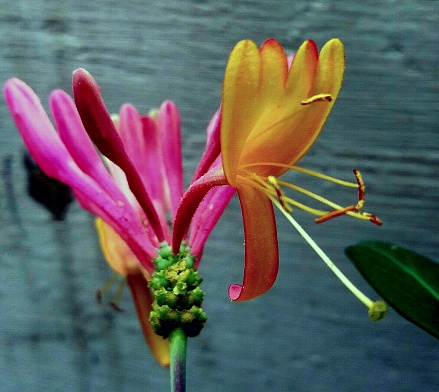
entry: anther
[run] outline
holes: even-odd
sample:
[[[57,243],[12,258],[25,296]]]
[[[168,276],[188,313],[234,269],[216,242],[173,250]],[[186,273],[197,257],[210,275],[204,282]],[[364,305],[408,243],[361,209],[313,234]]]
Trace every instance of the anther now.
[[[356,210],[357,206],[352,205],[344,208],[332,211],[314,220],[315,223],[322,223],[334,218],[337,217],[344,215],[348,212]]]
[[[357,183],[358,187],[358,200],[357,204],[332,211],[319,217],[320,218],[315,219],[315,223],[322,223],[339,216],[341,216],[351,212],[357,213],[357,214],[367,218],[368,220],[377,225],[383,225],[380,219],[374,215],[367,213],[361,212],[361,210],[364,206],[365,202],[365,185],[360,172],[356,168],[353,172],[356,178]]]
[[[354,168],[353,172],[356,178],[358,186],[358,202],[356,206],[356,210],[359,211],[363,208],[365,201],[365,185],[360,172]]]
[[[332,95],[330,94],[318,94],[311,97],[301,101],[300,103],[302,106],[311,104],[316,102],[321,101],[331,102],[332,100]]]
[[[359,212],[363,207],[365,202],[365,185],[360,172],[359,171],[355,169],[353,171],[357,181],[358,187],[358,199],[359,199],[357,204],[355,210]],[[382,223],[382,222],[379,218],[374,215],[367,213],[361,213],[361,215],[368,217],[371,222],[381,227]]]

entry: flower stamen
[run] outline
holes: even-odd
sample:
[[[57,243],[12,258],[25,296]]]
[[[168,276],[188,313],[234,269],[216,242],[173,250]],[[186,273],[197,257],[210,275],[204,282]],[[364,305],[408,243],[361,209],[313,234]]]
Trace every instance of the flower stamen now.
[[[328,213],[316,219],[315,218],[315,223],[322,223],[334,218],[340,216],[347,214],[359,218],[368,220],[377,225],[382,225],[381,220],[376,216],[369,213],[364,213],[360,211],[364,207],[365,201],[365,186],[360,172],[355,169],[353,171],[357,181],[358,191],[358,200],[357,204],[339,209]],[[349,214],[349,212],[353,212],[353,214]]]
[[[111,275],[111,276],[104,284],[101,288],[96,291],[96,301],[100,304],[102,304],[102,298],[103,296],[113,284],[117,279],[119,275],[116,273],[115,273]]]
[[[322,223],[339,216],[346,215],[363,220],[367,220],[377,225],[382,225],[381,220],[376,216],[366,212],[360,212],[365,203],[365,185],[361,173],[357,170],[353,170],[356,179],[356,183],[341,180],[311,170],[300,168],[296,166],[278,163],[266,162],[257,162],[259,163],[249,164],[242,167],[248,169],[255,166],[273,166],[298,171],[313,176],[344,186],[358,189],[358,199],[357,204],[343,207],[329,200],[306,189],[285,181],[279,180],[274,176],[268,176],[266,180],[254,173],[248,170],[249,175],[245,176],[239,175],[241,181],[245,182],[263,192],[269,197],[276,197],[279,202],[288,213],[293,213],[292,205],[319,217],[315,219],[315,223]],[[313,208],[299,202],[285,195],[280,186],[284,186],[314,199],[334,209],[333,211],[325,211]]]
[[[358,198],[359,200],[356,206],[356,210],[359,211],[363,208],[365,201],[365,185],[360,172],[356,169],[353,170],[353,171],[357,181],[358,187]]]
[[[126,279],[124,276],[121,281],[119,283],[118,290],[117,288],[116,294],[114,298],[110,303],[110,304],[113,309],[114,310],[118,312],[123,312],[123,309],[120,307],[119,306],[120,301],[122,297],[123,293],[126,283]]]
[[[289,204],[287,204],[285,200],[285,196],[276,179],[274,176],[268,176],[268,183],[273,186],[276,192],[277,198],[282,206],[288,213],[292,213],[293,209],[291,208]]]
[[[301,101],[300,103],[302,106],[311,104],[317,102],[322,101],[331,102],[332,100],[333,99],[331,94],[318,94],[311,97]]]
[[[101,288],[96,291],[96,299],[99,304],[102,304],[102,297],[118,279],[121,275],[114,273],[104,284]],[[123,275],[121,282],[120,280],[116,294],[112,301],[110,301],[110,305],[114,310],[118,312],[122,312],[124,310],[118,306],[121,299],[126,282],[126,279]]]
[[[293,165],[286,164],[274,162],[268,162],[262,161],[264,162],[259,162],[248,164],[242,166],[243,169],[247,169],[252,167],[265,166],[269,166],[283,168],[289,170],[297,171],[301,173],[308,174],[315,177],[344,186],[354,188],[358,188],[358,183],[341,180],[312,170],[303,168]]]

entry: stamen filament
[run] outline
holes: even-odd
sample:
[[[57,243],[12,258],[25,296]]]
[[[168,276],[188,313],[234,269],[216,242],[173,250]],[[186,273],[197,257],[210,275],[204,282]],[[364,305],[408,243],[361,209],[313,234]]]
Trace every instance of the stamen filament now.
[[[270,185],[274,187],[276,191],[274,192],[272,188],[265,182],[262,179],[255,175],[253,179],[262,186],[256,186],[259,189],[269,196],[277,196],[284,208],[290,213],[292,212],[290,206],[294,206],[314,215],[319,216],[315,221],[317,223],[322,223],[333,218],[344,215],[348,215],[361,220],[368,220],[380,226],[381,222],[377,217],[367,213],[358,213],[358,204],[346,207],[342,207],[306,189],[284,181],[275,179],[273,176],[269,176],[268,180]],[[334,211],[327,211],[315,209],[284,195],[278,184],[288,187],[296,191],[304,194],[330,207],[334,208]],[[250,185],[256,187],[253,181],[245,177],[240,178]]]
[[[274,176],[268,176],[266,180],[254,173],[248,172],[249,176],[238,175],[240,180],[257,189],[263,192],[269,197],[276,197],[282,206],[288,213],[292,213],[291,205],[320,217],[315,219],[315,223],[322,223],[339,216],[346,215],[362,220],[367,220],[377,225],[383,224],[377,217],[371,214],[360,211],[364,205],[365,186],[360,173],[358,170],[353,170],[357,181],[356,184],[342,181],[329,177],[304,169],[303,170],[312,174],[316,174],[321,177],[342,185],[349,184],[348,186],[358,188],[358,200],[357,204],[343,207],[327,199],[308,190],[298,186],[278,179]],[[334,209],[333,211],[326,211],[315,209],[286,196],[279,185],[282,185],[314,199]]]
[[[275,196],[276,194],[272,187],[256,175],[251,179],[247,177],[239,175],[240,181],[247,183],[250,186],[261,191],[269,196]]]
[[[265,166],[272,166],[276,167],[285,168],[289,170],[292,170],[306,174],[325,180],[344,186],[354,188],[358,188],[358,181],[357,183],[345,181],[310,170],[292,165],[285,164],[281,163],[271,162],[259,162],[247,164],[242,166],[243,169],[247,169],[252,167]]]
[[[104,284],[101,288],[97,290],[96,295],[96,299],[99,304],[103,303],[102,302],[102,297],[116,281],[121,275],[114,273]],[[119,284],[117,289],[116,294],[112,301],[110,303],[111,307],[115,310],[121,312],[124,310],[118,306],[122,296],[126,281],[126,277],[122,275],[122,279]]]
[[[119,275],[116,273],[115,273],[111,275],[111,276],[104,284],[101,288],[96,291],[96,299],[99,304],[103,303],[102,302],[102,297],[105,292],[110,288],[117,279]]]
[[[110,304],[114,310],[115,310],[122,313],[123,309],[119,307],[119,303],[122,297],[124,289],[126,283],[126,279],[124,276],[123,278],[119,284],[116,294],[114,298],[110,303]]]
[[[294,218],[284,209],[279,201],[274,197],[269,197],[273,203],[282,213],[312,248],[331,270],[340,280],[357,298],[361,302],[369,309],[373,308],[374,302],[363,293],[341,272],[323,251],[315,242],[306,232]]]
[[[287,182],[281,180],[277,180],[277,183],[286,187],[287,187],[312,198],[335,209],[341,209],[344,208],[340,206],[335,203],[332,202],[323,197],[303,188]],[[326,214],[326,212],[323,212],[323,214]]]
[[[328,213],[327,211],[317,210],[295,200],[285,196],[283,192],[280,187],[276,186],[278,182],[273,176],[268,176],[272,178],[270,185],[268,184],[262,179],[255,174],[253,179],[248,179],[250,178],[240,176],[241,180],[251,186],[261,191],[269,197],[280,196],[283,202],[283,207],[291,214],[292,210],[290,206],[294,206],[314,215],[324,215]],[[284,203],[288,207],[285,208]]]

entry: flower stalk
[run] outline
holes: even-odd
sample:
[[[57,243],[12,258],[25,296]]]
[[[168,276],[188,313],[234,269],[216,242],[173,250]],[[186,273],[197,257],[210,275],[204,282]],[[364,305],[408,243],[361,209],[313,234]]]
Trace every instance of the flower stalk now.
[[[187,340],[187,336],[181,328],[175,328],[171,333],[169,337],[170,345],[170,388],[171,392],[186,392],[186,358]]]

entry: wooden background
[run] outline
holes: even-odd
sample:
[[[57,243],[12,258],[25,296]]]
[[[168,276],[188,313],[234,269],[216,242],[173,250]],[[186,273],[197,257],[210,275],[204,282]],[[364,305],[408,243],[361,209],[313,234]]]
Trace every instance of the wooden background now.
[[[0,80],[17,75],[33,87],[46,105],[49,92],[56,87],[70,91],[70,75],[75,68],[84,67],[97,78],[108,106],[115,113],[123,102],[133,102],[143,113],[171,98],[181,109],[186,177],[188,181],[203,149],[206,125],[219,103],[224,66],[231,48],[239,39],[250,38],[260,44],[268,37],[275,37],[291,52],[307,38],[314,39],[320,47],[331,37],[340,37],[346,45],[347,67],[343,89],[321,137],[301,165],[349,180],[353,168],[361,169],[367,185],[366,209],[379,215],[384,222],[382,228],[345,218],[314,226],[311,216],[296,211],[296,218],[349,276],[372,297],[376,298],[343,255],[344,247],[367,238],[392,241],[438,260],[438,207],[439,2],[415,0],[311,1],[205,1],[0,0]],[[234,199],[206,245],[200,272],[204,279],[205,307],[209,320],[201,336],[189,342],[188,385],[190,391],[432,391],[439,383],[439,346],[437,341],[393,312],[381,323],[370,322],[362,305],[351,296],[280,215],[281,271],[272,291],[250,303],[234,304],[227,299],[227,285],[241,281],[243,264],[242,231],[238,203]],[[98,247],[91,217],[74,204],[65,222],[53,222],[49,214],[26,195],[26,177],[21,161],[23,145],[3,103],[0,112],[2,178],[0,182],[0,391],[167,391],[169,373],[154,362],[144,343],[128,293],[122,299],[123,314],[114,314],[106,303],[100,307],[95,301],[95,292],[110,275]],[[290,179],[345,204],[356,198],[351,191],[292,175]]]

